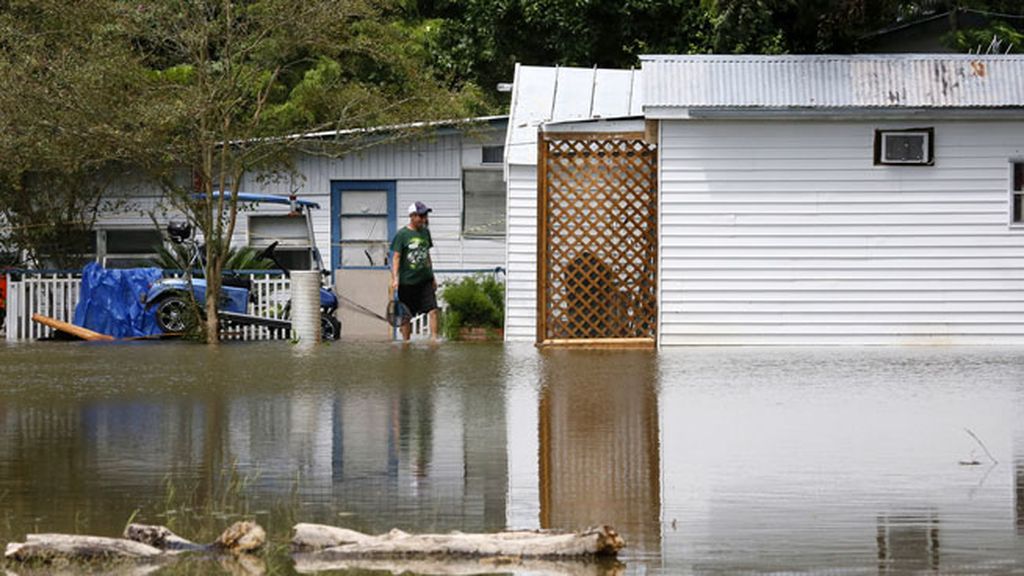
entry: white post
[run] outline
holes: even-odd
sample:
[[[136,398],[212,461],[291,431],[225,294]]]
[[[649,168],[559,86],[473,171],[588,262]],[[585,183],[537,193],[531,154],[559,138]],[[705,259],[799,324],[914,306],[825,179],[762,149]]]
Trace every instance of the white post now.
[[[318,271],[291,271],[291,311],[293,336],[302,342],[319,342],[321,337],[320,318],[320,303],[319,299],[320,275]]]

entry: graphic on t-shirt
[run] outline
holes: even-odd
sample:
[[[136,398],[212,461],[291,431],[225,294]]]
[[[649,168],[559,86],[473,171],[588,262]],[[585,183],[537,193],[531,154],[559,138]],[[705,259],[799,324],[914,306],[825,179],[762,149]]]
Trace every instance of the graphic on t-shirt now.
[[[429,254],[429,249],[426,239],[417,237],[410,239],[406,256],[409,268],[415,270],[420,268],[426,265]]]

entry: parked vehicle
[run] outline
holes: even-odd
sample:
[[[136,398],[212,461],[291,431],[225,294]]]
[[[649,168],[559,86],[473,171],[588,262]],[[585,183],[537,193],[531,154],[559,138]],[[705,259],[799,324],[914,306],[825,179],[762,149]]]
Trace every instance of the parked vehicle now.
[[[146,307],[155,307],[157,324],[164,333],[184,332],[188,327],[192,314],[188,293],[190,289],[201,309],[205,304],[207,284],[205,278],[193,278],[192,271],[201,267],[203,250],[193,237],[192,227],[188,223],[172,222],[166,230],[172,242],[187,245],[190,258],[181,278],[164,278],[153,285],[145,296]],[[270,195],[239,194],[239,201],[290,204],[295,216],[304,216],[309,236],[310,260],[326,282],[320,287],[321,335],[323,340],[335,340],[340,337],[341,326],[335,315],[338,305],[338,299],[329,281],[330,275],[323,267],[322,260],[313,240],[309,209],[318,208],[316,203]],[[248,314],[248,304],[256,301],[250,279],[228,273],[224,275],[218,301],[219,315],[227,322],[242,325],[259,325],[274,328],[290,328],[290,298],[283,301],[282,319],[267,318]],[[288,276],[291,270],[281,263],[276,254],[278,242],[274,241],[259,256],[270,260]]]

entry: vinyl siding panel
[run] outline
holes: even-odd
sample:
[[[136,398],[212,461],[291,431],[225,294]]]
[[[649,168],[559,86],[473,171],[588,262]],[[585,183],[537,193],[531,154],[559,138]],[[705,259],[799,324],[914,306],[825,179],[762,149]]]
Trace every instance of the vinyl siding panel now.
[[[465,238],[461,235],[462,215],[462,188],[460,179],[450,180],[399,180],[397,184],[397,204],[399,213],[396,222],[396,228],[408,224],[408,217],[404,212],[411,203],[418,200],[424,202],[434,210],[430,215],[430,230],[435,246],[431,252],[435,270],[442,271],[490,269],[504,266],[504,238]]]
[[[664,121],[661,129],[660,341],[662,345],[712,344],[797,345],[832,344],[1024,344],[1024,236],[1008,226],[1009,159],[1024,156],[1024,123],[963,121],[927,123],[935,128],[935,166],[873,166],[874,129],[919,127],[922,123],[722,121]]]
[[[508,196],[507,219],[508,223],[505,339],[509,341],[536,341],[537,212],[537,171],[535,166],[519,165],[509,165],[507,182]]]
[[[258,182],[254,176],[245,183],[245,190],[286,195],[296,188],[302,198],[320,202],[322,209],[314,213],[314,229],[321,252],[328,259],[331,236],[330,195],[331,181],[372,180],[395,180],[397,189],[395,227],[407,224],[406,206],[418,199],[432,207],[431,230],[435,245],[432,255],[436,270],[494,269],[505,264],[504,238],[464,238],[461,234],[462,210],[462,169],[479,166],[482,145],[502,145],[505,135],[502,127],[489,130],[477,128],[472,134],[448,134],[422,138],[407,142],[384,144],[339,158],[303,156],[296,160],[296,167],[304,179]],[[242,222],[236,238],[245,241],[246,227]]]

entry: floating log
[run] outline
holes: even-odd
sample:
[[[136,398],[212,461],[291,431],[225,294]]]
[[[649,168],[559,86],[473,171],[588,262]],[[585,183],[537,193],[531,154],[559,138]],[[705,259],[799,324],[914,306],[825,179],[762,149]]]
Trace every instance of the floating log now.
[[[163,551],[181,551],[206,549],[205,546],[192,542],[179,536],[164,526],[129,523],[123,534],[124,539],[149,545]]]
[[[314,524],[300,523],[294,527],[293,548],[298,551],[317,550],[320,560],[339,560],[349,558],[415,557],[422,556],[548,558],[614,557],[625,544],[613,528],[607,526],[569,533],[545,531],[513,531],[490,534],[468,534],[462,533],[413,535],[395,529],[386,534],[374,536],[343,528]]]
[[[166,527],[135,524],[129,524],[122,538],[114,538],[57,534],[27,534],[25,543],[9,543],[4,554],[7,559],[21,562],[30,561],[47,562],[57,558],[77,560],[114,559],[154,560],[186,550],[206,550],[218,552],[229,552],[236,555],[256,551],[266,543],[266,533],[257,523],[247,522],[237,522],[224,531],[214,543],[209,545],[196,544],[175,534]]]
[[[293,553],[296,573],[313,574],[327,571],[388,572],[394,575],[415,574],[428,574],[442,576],[465,576],[496,573],[527,573],[533,576],[622,576],[625,572],[625,565],[614,559],[603,559],[583,560],[578,559],[552,560],[529,558],[492,557],[470,558],[461,557],[455,558],[385,559],[365,558],[329,559],[320,552]]]
[[[33,313],[31,317],[32,320],[56,330],[67,333],[87,341],[114,341],[115,337],[96,332],[83,327],[38,314]]]
[[[124,539],[60,534],[28,534],[24,543],[8,543],[5,552],[5,558],[17,561],[47,561],[57,558],[71,558],[88,560],[97,559],[153,559],[162,555],[164,551],[149,545]]]
[[[183,538],[179,536],[165,526],[138,524],[129,524],[125,529],[124,538],[129,540],[146,544],[165,551],[187,551],[202,550],[225,551],[234,554],[239,554],[257,551],[266,544],[266,534],[264,529],[256,523],[251,521],[240,521],[234,523],[221,533],[215,542],[209,545],[198,544]]]

